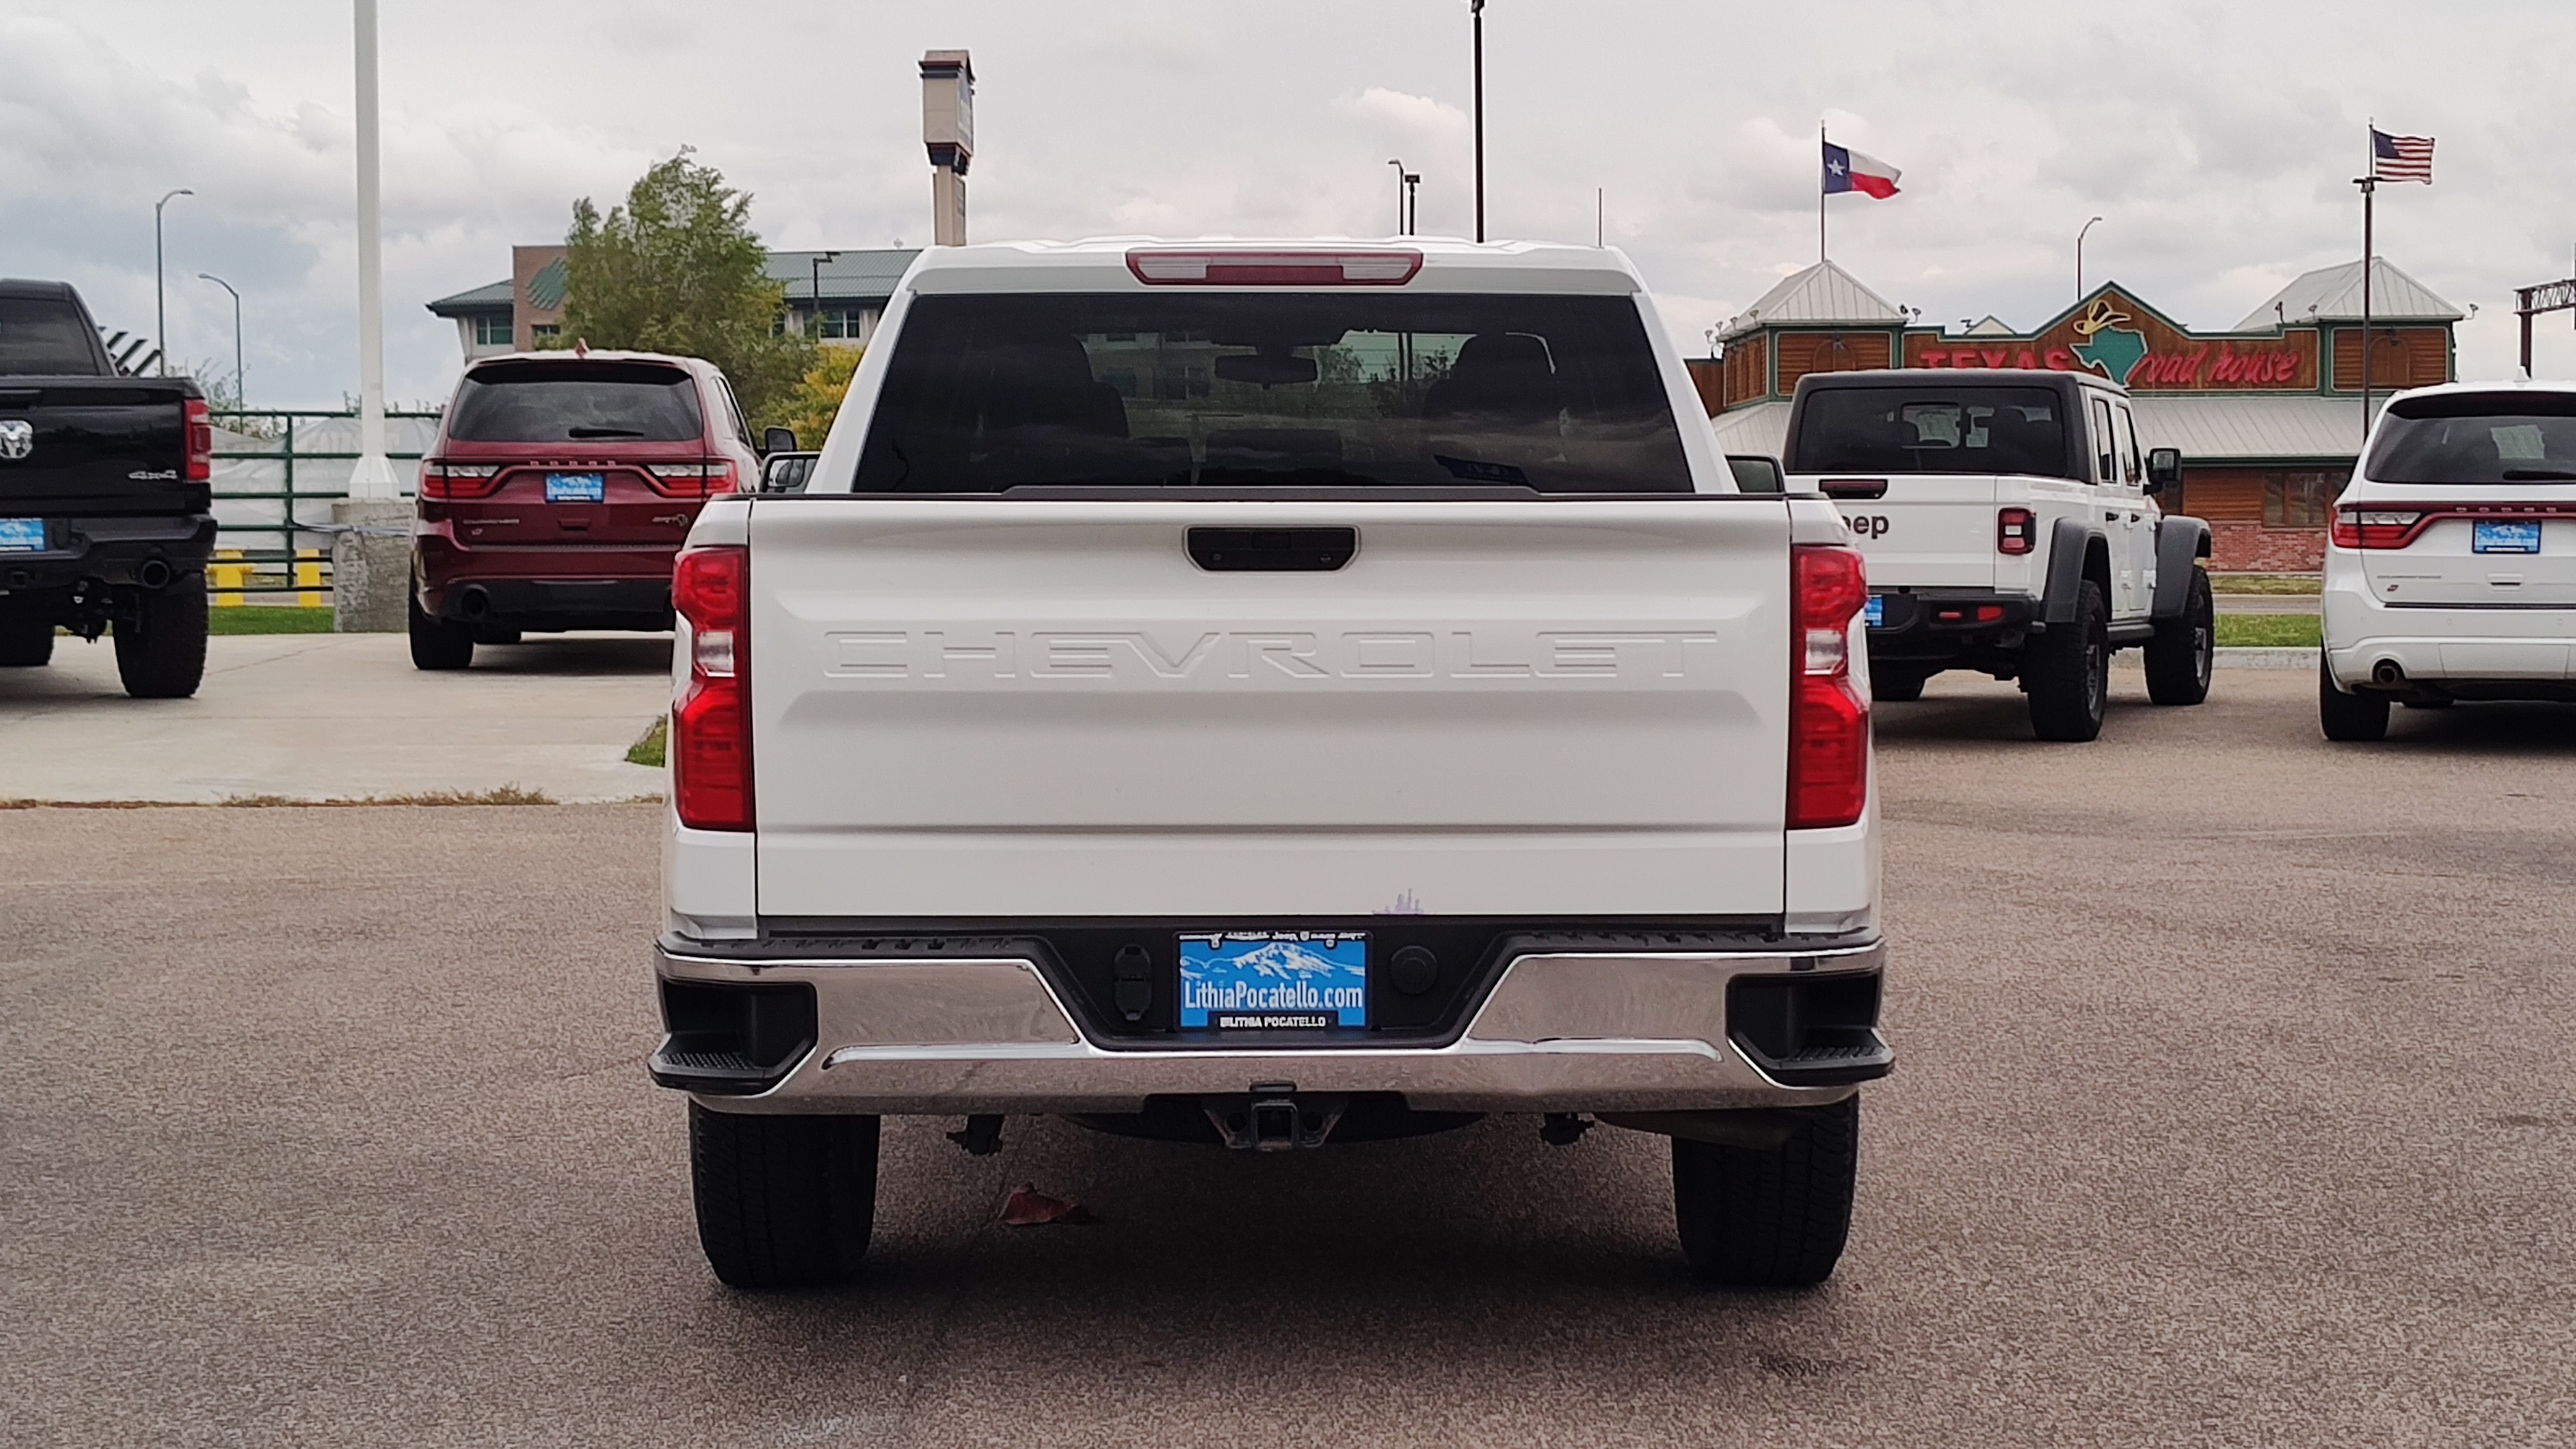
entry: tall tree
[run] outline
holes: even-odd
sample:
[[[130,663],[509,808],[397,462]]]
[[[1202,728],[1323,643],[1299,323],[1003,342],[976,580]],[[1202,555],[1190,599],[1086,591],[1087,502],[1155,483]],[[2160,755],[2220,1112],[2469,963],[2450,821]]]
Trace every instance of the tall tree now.
[[[726,372],[756,433],[793,406],[800,381],[814,360],[812,341],[781,326],[787,312],[783,286],[766,274],[766,250],[748,223],[751,196],[728,186],[717,169],[693,160],[693,149],[685,148],[649,169],[603,218],[588,196],[576,202],[567,242],[567,287],[561,337],[595,347],[646,350],[705,358]]]

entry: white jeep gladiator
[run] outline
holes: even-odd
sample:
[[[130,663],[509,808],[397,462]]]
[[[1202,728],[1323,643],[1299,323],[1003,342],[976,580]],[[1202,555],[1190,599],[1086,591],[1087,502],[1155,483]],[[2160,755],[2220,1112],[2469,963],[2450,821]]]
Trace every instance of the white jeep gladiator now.
[[[1680,1241],[1695,1272],[1723,1283],[1810,1284],[1830,1274],[1845,1241],[1857,1163],[1858,1087],[1893,1064],[1878,1026],[1882,960],[1860,557],[1826,499],[1740,492],[1637,273],[1610,250],[1406,242],[1006,244],[928,251],[902,282],[802,491],[712,501],[677,563],[672,806],[656,967],[666,1034],[649,1070],[686,1094],[700,1240],[719,1278],[746,1288],[838,1281],[855,1271],[870,1235],[882,1115],[960,1117],[959,1146],[989,1153],[1009,1114],[1055,1114],[1104,1131],[1262,1151],[1401,1137],[1519,1112],[1565,1143],[1598,1121],[1670,1137]]]
[[[2149,697],[2159,705],[2195,705],[2207,698],[2214,659],[2214,612],[2204,561],[2210,554],[2209,527],[2199,519],[2163,515],[2155,498],[2179,477],[2179,455],[2166,447],[2141,455],[2127,391],[2093,374],[2055,371],[1915,369],[1818,374],[1800,378],[1792,406],[1785,462],[1790,489],[1819,491],[1839,502],[1869,563],[1868,647],[1876,699],[1916,700],[1931,674],[1966,668],[2021,682],[2035,733],[2043,740],[2089,741],[2102,729],[2112,652],[2143,645]]]

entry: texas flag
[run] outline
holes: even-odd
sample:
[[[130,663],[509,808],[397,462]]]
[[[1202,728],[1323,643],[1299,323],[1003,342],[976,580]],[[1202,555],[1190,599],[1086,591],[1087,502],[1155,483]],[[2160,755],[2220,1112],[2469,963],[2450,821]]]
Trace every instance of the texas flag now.
[[[1897,168],[1868,155],[1828,142],[1823,143],[1823,193],[1830,194],[1858,191],[1880,200],[1897,194],[1900,173]]]

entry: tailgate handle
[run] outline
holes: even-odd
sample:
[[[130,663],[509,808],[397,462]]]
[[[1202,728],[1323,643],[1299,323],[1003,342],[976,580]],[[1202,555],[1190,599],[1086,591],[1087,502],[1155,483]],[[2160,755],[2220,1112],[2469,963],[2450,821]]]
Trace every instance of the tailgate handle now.
[[[1357,543],[1355,527],[1268,528],[1193,527],[1188,530],[1188,553],[1200,568],[1210,571],[1338,571],[1355,555]]]
[[[1889,485],[1886,478],[1827,478],[1820,480],[1821,491],[1831,498],[1872,500],[1884,497]]]

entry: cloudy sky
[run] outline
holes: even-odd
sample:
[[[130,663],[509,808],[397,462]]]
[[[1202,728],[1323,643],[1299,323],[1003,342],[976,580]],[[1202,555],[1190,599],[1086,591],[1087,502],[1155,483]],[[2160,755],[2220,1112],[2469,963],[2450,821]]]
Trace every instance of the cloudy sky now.
[[[1611,241],[1634,255],[1690,343],[1815,253],[1816,127],[1904,168],[1903,196],[1833,200],[1834,256],[1891,299],[1948,323],[1992,312],[2029,327],[2072,300],[2074,233],[2093,214],[2087,275],[2120,280],[2191,325],[2229,325],[2298,271],[2359,255],[2358,173],[2365,120],[2439,138],[2438,184],[2384,193],[2380,250],[2447,297],[2483,312],[2460,332],[2463,376],[2501,376],[2514,364],[2513,286],[2569,275],[2576,238],[2576,5],[2010,0],[1784,5],[1733,0],[1489,0],[1487,26],[1489,227],[1494,236],[1590,241],[1600,187]],[[421,304],[505,276],[509,244],[560,238],[574,197],[615,198],[648,163],[686,143],[755,195],[754,223],[776,247],[919,245],[930,231],[915,59],[929,47],[971,48],[980,84],[969,222],[976,239],[1137,233],[1384,234],[1394,221],[1392,156],[1423,174],[1422,229],[1463,235],[1472,224],[1466,0],[940,0],[383,0],[389,389],[398,401],[443,398],[460,365],[455,332]],[[0,0],[0,274],[74,280],[108,327],[152,330],[152,201],[169,188],[167,267],[173,356],[230,364],[230,301],[197,273],[222,274],[244,292],[252,401],[330,405],[355,386],[350,9],[347,0]],[[2576,330],[2563,313],[2540,332],[2542,374],[2576,376]]]

